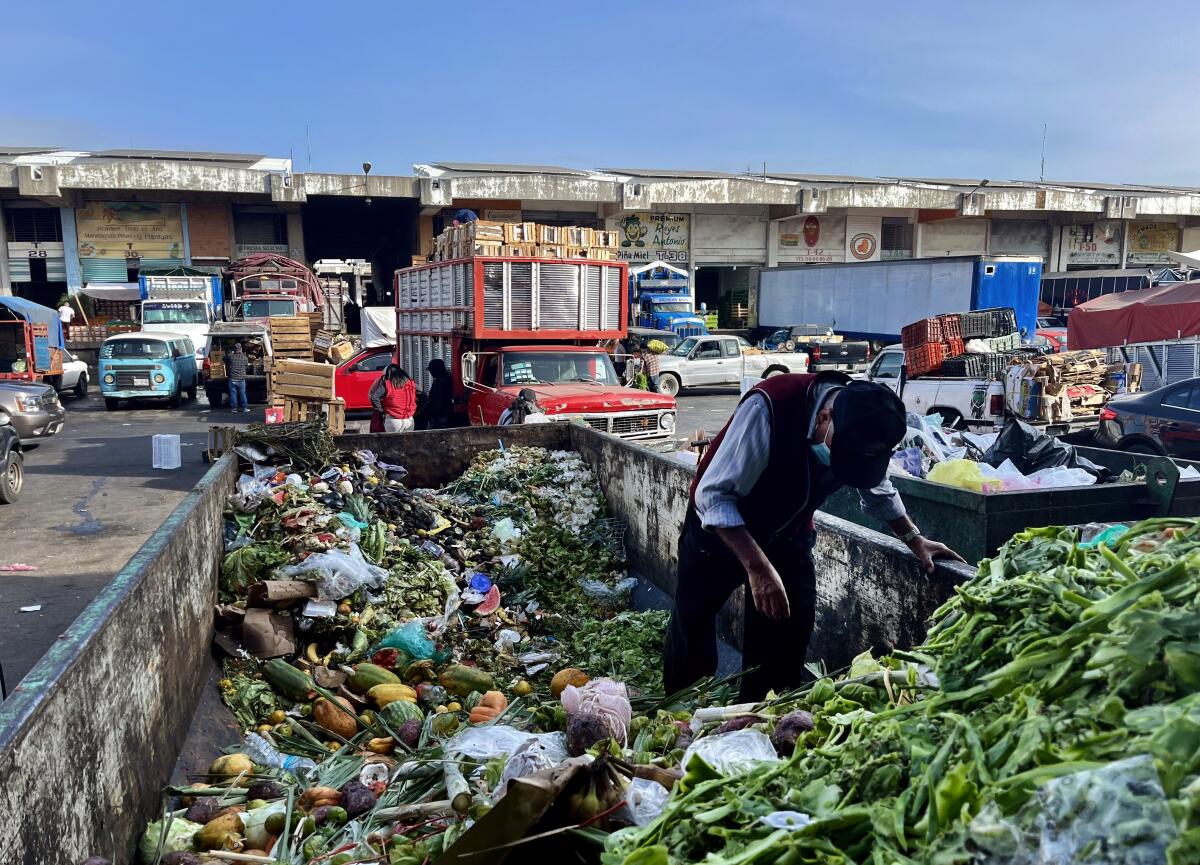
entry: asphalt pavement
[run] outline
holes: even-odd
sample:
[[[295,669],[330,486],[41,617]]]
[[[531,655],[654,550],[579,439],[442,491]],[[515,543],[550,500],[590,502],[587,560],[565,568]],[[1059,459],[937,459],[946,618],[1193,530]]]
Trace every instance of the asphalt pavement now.
[[[261,412],[235,416],[226,408],[211,412],[203,398],[174,410],[149,402],[109,413],[94,390],[87,398],[62,397],[68,413],[64,431],[25,453],[25,487],[17,504],[0,506],[0,567],[16,564],[33,566],[36,571],[0,572],[0,665],[8,691],[12,688],[143,543],[209,468],[203,460],[209,425],[240,423],[261,418]],[[152,469],[152,435],[175,432],[181,436],[182,466],[174,471]],[[41,607],[23,612],[22,607]]]
[[[712,387],[685,390],[677,399],[676,429],[679,434],[690,438],[695,431],[702,430],[710,436],[716,434],[723,426],[739,402],[740,396],[738,387],[726,388]]]

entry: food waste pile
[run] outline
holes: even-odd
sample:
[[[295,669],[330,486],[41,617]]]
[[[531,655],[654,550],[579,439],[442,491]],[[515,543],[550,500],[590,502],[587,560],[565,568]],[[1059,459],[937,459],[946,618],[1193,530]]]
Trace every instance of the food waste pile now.
[[[459,479],[437,491],[406,489],[402,471],[367,452],[340,455],[263,447],[231,497],[221,586],[223,619],[242,619],[243,650],[229,658],[220,688],[244,733],[200,776],[165,792],[163,816],[149,825],[138,849],[142,863],[250,862],[417,865],[559,855],[611,865],[798,863],[1200,862],[1200,527],[1192,520],[1151,520],[1086,543],[1074,529],[1034,529],[1016,536],[936,613],[925,645],[878,658],[863,653],[850,668],[756,704],[732,704],[737,682],[706,680],[681,693],[663,694],[659,657],[666,613],[630,611],[620,524],[609,515],[594,476],[575,453],[516,448],[481,453]]]

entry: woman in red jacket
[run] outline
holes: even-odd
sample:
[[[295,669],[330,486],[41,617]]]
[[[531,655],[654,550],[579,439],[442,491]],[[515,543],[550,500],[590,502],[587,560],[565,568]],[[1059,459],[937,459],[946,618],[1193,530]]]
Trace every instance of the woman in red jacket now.
[[[389,364],[380,377],[372,386],[369,395],[374,410],[382,415],[384,422],[384,431],[390,433],[414,430],[414,417],[416,409],[416,395],[415,384],[403,368],[396,364]]]

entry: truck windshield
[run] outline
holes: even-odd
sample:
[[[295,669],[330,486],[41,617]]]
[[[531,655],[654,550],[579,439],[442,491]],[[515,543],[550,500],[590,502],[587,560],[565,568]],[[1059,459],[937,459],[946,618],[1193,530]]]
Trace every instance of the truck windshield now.
[[[653,305],[653,312],[676,312],[691,313],[692,309],[690,304],[686,302],[655,302]]]
[[[587,353],[575,352],[505,352],[503,356],[503,386],[544,383],[591,382],[612,386],[618,385],[616,373],[607,354],[602,352]]]
[[[175,302],[145,302],[143,306],[143,324],[206,324],[208,320],[206,305],[202,302],[195,303]]]
[[[670,351],[670,354],[683,357],[689,356],[695,348],[699,341],[697,337],[689,337],[678,344],[675,348]]]
[[[122,339],[105,343],[101,348],[99,357],[110,359],[165,359],[170,357],[170,351],[167,343],[155,340],[137,339]]]
[[[242,313],[244,318],[262,318],[276,316],[292,316],[296,315],[295,302],[290,300],[248,300],[243,302]]]

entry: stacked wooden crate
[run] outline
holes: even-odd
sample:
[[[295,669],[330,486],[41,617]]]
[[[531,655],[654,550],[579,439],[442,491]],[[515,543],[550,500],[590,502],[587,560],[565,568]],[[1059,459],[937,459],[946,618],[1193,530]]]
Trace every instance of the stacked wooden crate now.
[[[309,317],[305,315],[291,317],[273,317],[269,319],[271,336],[272,350],[275,358],[294,358],[312,361],[313,357],[313,343]]]
[[[487,256],[554,258],[583,258],[593,260],[615,260],[619,241],[618,232],[574,226],[551,226],[530,222],[504,223],[481,221],[473,221],[462,225],[449,227],[434,240],[433,260],[450,260],[478,255]]]
[[[354,352],[354,347],[352,341],[344,335],[334,331],[320,330],[315,336],[313,342],[315,360],[337,364],[349,358]]]
[[[327,417],[330,433],[341,434],[345,426],[345,405],[342,399],[335,397],[334,380],[335,367],[329,364],[283,357],[276,357],[268,376],[269,405],[278,411],[281,422],[292,422],[314,419],[319,413]]]

